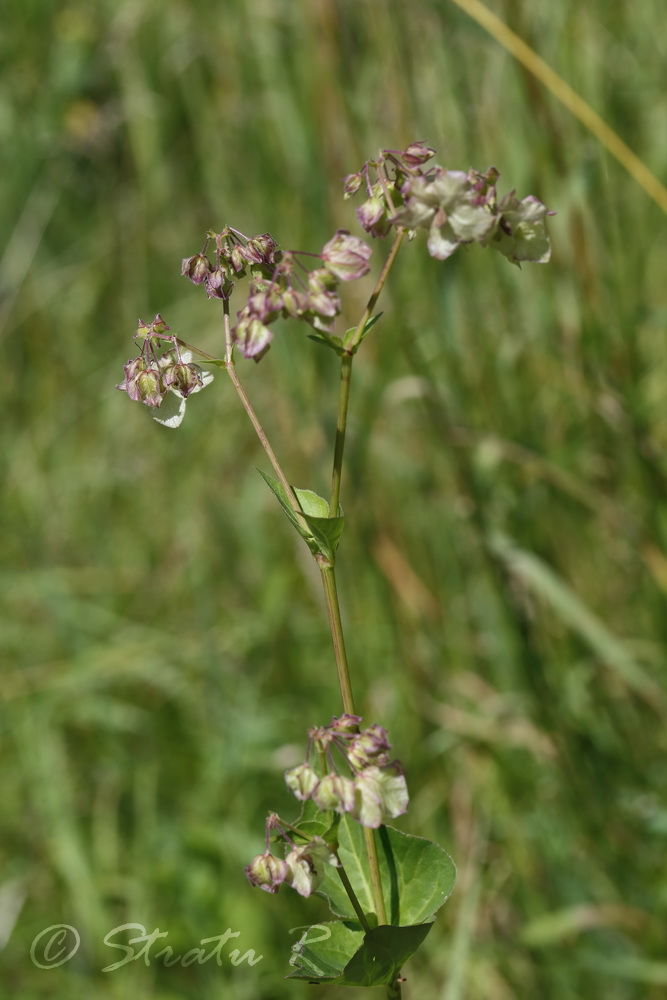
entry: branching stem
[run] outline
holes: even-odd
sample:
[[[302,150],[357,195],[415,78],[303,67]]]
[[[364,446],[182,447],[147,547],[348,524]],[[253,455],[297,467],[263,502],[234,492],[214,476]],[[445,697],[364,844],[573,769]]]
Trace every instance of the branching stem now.
[[[296,496],[279,463],[262,426],[238,377],[234,362],[229,317],[229,305],[228,300],[223,300],[226,350],[225,356],[226,370],[231,380],[248,417],[275,472],[288,497],[296,518],[303,530],[310,531]]]

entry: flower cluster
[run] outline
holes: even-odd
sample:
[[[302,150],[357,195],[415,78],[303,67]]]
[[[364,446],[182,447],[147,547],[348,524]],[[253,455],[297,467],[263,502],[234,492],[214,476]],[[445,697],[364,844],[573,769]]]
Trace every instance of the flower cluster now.
[[[398,760],[390,761],[389,752],[391,748],[386,730],[376,724],[360,729],[360,716],[346,714],[333,718],[330,725],[310,729],[307,760],[285,774],[286,783],[297,799],[303,802],[310,800],[321,811],[349,815],[363,826],[376,829],[383,823],[406,812],[408,803],[408,793],[402,766]],[[273,813],[268,816],[266,824],[266,852],[255,857],[245,869],[245,873],[252,885],[274,894],[282,884],[291,886],[304,896],[308,896],[320,883],[324,876],[325,864],[340,865],[333,846],[318,836],[313,837],[305,844],[298,847],[282,827],[278,816]],[[270,833],[277,828],[290,849],[284,860],[269,852]],[[333,755],[334,748],[345,758],[351,777],[337,773]],[[317,772],[307,761],[313,748],[316,752],[319,763]]]
[[[497,171],[493,166],[484,173],[471,169],[467,172],[447,170],[438,165],[424,166],[434,155],[434,151],[417,141],[402,151],[384,150],[377,160],[366,162],[360,172],[345,177],[344,196],[349,198],[365,186],[367,198],[356,211],[361,226],[374,237],[385,237],[393,227],[407,229],[412,237],[419,228],[428,230],[428,252],[434,259],[445,260],[461,245],[475,242],[495,249],[520,266],[521,261],[546,262],[550,259],[550,242],[545,218],[552,213],[533,195],[519,200],[513,191],[498,199],[496,191]]]
[[[245,357],[259,361],[269,348],[273,335],[270,326],[278,317],[300,319],[324,334],[332,332],[334,319],[341,311],[338,283],[362,277],[368,272],[371,249],[362,239],[352,236],[345,230],[338,230],[317,255],[281,250],[269,234],[249,238],[228,226],[221,233],[210,232],[201,252],[182,261],[182,274],[198,285],[203,284],[209,298],[228,299],[237,280],[248,275],[250,283],[247,303],[237,314],[237,320],[231,331],[233,341]],[[304,255],[321,259],[321,265],[309,271],[300,260]],[[206,254],[211,240],[215,247],[214,260]]]
[[[286,783],[295,796],[302,801],[310,799],[322,810],[349,814],[363,826],[377,828],[383,823],[406,812],[408,803],[408,791],[402,766],[399,761],[389,759],[390,742],[386,731],[376,723],[360,731],[361,717],[346,714],[332,720],[331,726],[310,729],[308,757],[313,746],[326,759],[327,767],[324,775],[318,775],[308,761],[293,768],[285,774]],[[351,772],[351,777],[339,774],[336,769],[332,753],[334,746],[343,755]]]
[[[273,894],[284,884],[294,888],[300,895],[307,897],[316,889],[323,879],[326,863],[338,867],[338,860],[335,854],[321,837],[315,836],[306,845],[296,846],[284,832],[283,836],[290,842],[291,849],[284,860],[270,853],[268,849],[262,854],[256,856],[244,870],[245,874],[251,884]]]
[[[124,367],[125,379],[115,387],[126,392],[132,400],[141,402],[152,408],[160,408],[170,392],[178,401],[182,417],[185,401],[192,393],[199,391],[212,380],[213,376],[203,372],[199,366],[192,363],[191,351],[181,351],[177,337],[166,332],[170,329],[158,313],[151,324],[140,321],[134,338],[144,341],[139,355],[126,363]]]

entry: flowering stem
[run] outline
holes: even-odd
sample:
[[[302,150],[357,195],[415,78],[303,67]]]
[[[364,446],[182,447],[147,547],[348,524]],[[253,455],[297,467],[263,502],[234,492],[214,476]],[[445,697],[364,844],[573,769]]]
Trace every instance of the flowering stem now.
[[[356,715],[355,710],[348,665],[334,570],[333,565],[322,557],[316,557],[321,575],[336,665],[344,712],[351,715]]]
[[[341,619],[334,568],[330,563],[316,557],[321,574],[333,646],[344,710],[348,714],[355,715],[355,711]],[[374,830],[364,827],[364,837],[375,912],[379,925],[387,922],[382,892]]]
[[[341,368],[338,411],[329,512],[330,517],[338,516],[353,357],[364,334],[366,325],[372,314],[404,237],[403,231],[398,231],[391,249],[359,323],[345,345],[346,349],[341,359]],[[321,571],[342,698],[345,712],[355,715],[333,566],[320,564]],[[375,835],[372,829],[364,827],[364,837],[376,917],[379,924],[386,924],[387,920],[382,891]]]
[[[338,516],[342,469],[351,378],[353,354],[346,351],[341,359],[339,402],[332,477],[331,496],[329,508],[329,517]]]
[[[308,532],[309,528],[293,490],[286,477],[278,461],[259,420],[238,377],[233,359],[231,335],[229,320],[229,301],[223,299],[226,348],[225,359],[225,368],[265,452],[288,498],[298,522],[302,529]]]
[[[341,369],[338,412],[329,513],[330,518],[338,515],[343,461],[353,358],[364,334],[365,328],[373,312],[404,237],[402,230],[397,233],[388,256],[361,318],[350,338],[345,340],[345,351],[341,359]]]
[[[345,347],[354,354],[363,336],[365,327],[371,316],[395,259],[405,234],[405,230],[397,230],[393,243],[375,287],[368,301],[364,314],[349,340],[346,339]]]

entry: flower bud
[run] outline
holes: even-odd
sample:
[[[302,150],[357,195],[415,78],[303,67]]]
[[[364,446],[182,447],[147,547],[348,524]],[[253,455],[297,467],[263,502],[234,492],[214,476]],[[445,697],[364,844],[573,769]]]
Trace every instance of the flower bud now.
[[[362,227],[374,237],[385,237],[390,230],[391,226],[388,216],[384,199],[375,196],[368,199],[360,206],[356,210],[357,217]]]
[[[359,725],[362,721],[362,717],[346,713],[338,717],[332,717],[330,728],[333,733],[338,734],[346,734],[350,733],[355,734],[359,734]]]
[[[224,267],[220,266],[210,272],[204,279],[204,283],[208,298],[218,298],[223,299],[228,298],[233,286]]]
[[[153,333],[158,334],[163,334],[170,329],[162,318],[158,312],[155,316],[153,321],[151,325]]]
[[[140,370],[144,369],[146,363],[144,357],[140,354],[137,358],[131,359],[124,365],[125,380],[126,381],[116,388],[126,389],[126,383],[133,382]]]
[[[423,141],[419,141],[409,145],[401,154],[401,156],[406,165],[412,167],[418,167],[422,165],[435,155],[435,150],[424,145]]]
[[[248,308],[246,307],[238,313],[239,321],[232,330],[232,337],[244,357],[259,361],[269,348],[273,335],[271,330],[249,312]]]
[[[165,389],[163,381],[160,374],[153,369],[141,371],[136,377],[135,382],[138,391],[139,397],[147,406],[156,408],[160,406],[165,394]]]
[[[265,288],[254,286],[248,299],[248,310],[251,313],[264,324],[268,324],[274,321],[279,316],[283,306],[283,298],[278,288],[274,285],[270,285]]]
[[[229,259],[234,270],[237,275],[241,274],[245,269],[247,262],[244,251],[244,248],[238,244],[235,244],[229,256]]]
[[[254,237],[248,241],[245,250],[245,258],[250,262],[259,264],[264,263],[275,263],[275,252],[277,248],[277,244],[268,233]]]
[[[159,408],[167,391],[161,373],[153,369],[142,368],[136,371],[131,379],[127,379],[124,385],[119,386],[127,391],[129,397],[135,401],[139,401],[150,407]]]
[[[194,365],[187,364],[183,362],[178,362],[169,366],[163,373],[164,385],[175,390],[181,394],[186,399],[192,391],[203,386],[203,381]]]
[[[138,321],[138,326],[135,334],[135,338],[141,338],[145,339],[155,336],[162,337],[162,339],[170,339],[164,336],[166,332],[170,329],[163,320],[160,314],[156,314],[154,320],[149,324],[144,323],[140,318]]]
[[[339,280],[346,281],[362,277],[371,269],[368,262],[372,252],[372,248],[360,238],[352,236],[345,230],[338,230],[334,236],[323,248],[321,255],[325,265]]]
[[[307,897],[316,889],[323,879],[326,864],[338,866],[336,857],[322,838],[316,836],[307,844],[290,852],[285,859],[289,869],[289,875],[286,881],[302,896]]]
[[[319,268],[310,272],[308,279],[308,301],[309,311],[320,317],[335,317],[340,309],[340,299],[335,289],[337,284],[335,276],[325,268]]]
[[[300,318],[308,309],[308,298],[306,294],[291,287],[286,289],[282,296],[283,306],[283,313],[286,318]]]
[[[386,730],[377,724],[373,724],[359,734],[352,742],[347,751],[348,761],[354,769],[359,770],[371,764],[382,766],[388,762],[388,752],[391,748]]]
[[[271,855],[268,851],[263,854],[256,856],[243,871],[251,884],[273,894],[277,892],[280,886],[291,875],[286,861]]]
[[[211,265],[207,257],[202,254],[197,254],[187,258],[183,259],[181,272],[183,276],[189,277],[192,282],[197,285],[201,284],[209,273],[211,269]]]
[[[355,800],[355,786],[353,780],[331,773],[322,777],[312,795],[313,800],[320,809],[328,811],[335,810],[341,814],[353,811]]]
[[[285,773],[285,780],[288,787],[299,800],[304,801],[309,798],[318,784],[318,777],[308,763],[304,763],[289,770]]]
[[[360,173],[354,173],[346,176],[344,180],[344,199],[347,200],[359,190],[363,182],[363,175]]]

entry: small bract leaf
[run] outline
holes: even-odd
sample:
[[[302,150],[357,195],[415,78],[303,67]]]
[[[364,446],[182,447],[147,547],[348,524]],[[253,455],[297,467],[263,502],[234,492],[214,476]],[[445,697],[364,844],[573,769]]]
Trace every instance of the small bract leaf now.
[[[339,504],[339,516],[332,518],[328,517],[329,506],[327,501],[312,491],[292,487],[297,500],[310,531],[305,531],[296,516],[287,494],[281,483],[259,470],[258,470],[276,496],[292,524],[307,543],[314,554],[322,554],[333,564],[335,553],[343,531],[344,519]]]
[[[258,470],[260,474],[276,497],[293,526],[304,539],[314,553],[319,552],[319,546],[314,536],[309,532],[304,530],[297,518],[286,491],[281,483],[261,470]]]
[[[358,349],[359,344],[363,341],[377,321],[384,315],[380,312],[370,318],[365,325],[356,347],[355,350]],[[356,331],[356,328],[351,328],[346,331],[342,342],[347,346],[351,341]]]
[[[328,347],[340,356],[344,353],[343,341],[339,337],[320,332],[321,333],[308,334],[308,338],[316,342]]]

